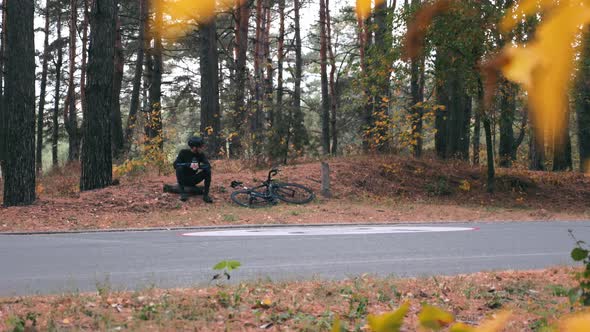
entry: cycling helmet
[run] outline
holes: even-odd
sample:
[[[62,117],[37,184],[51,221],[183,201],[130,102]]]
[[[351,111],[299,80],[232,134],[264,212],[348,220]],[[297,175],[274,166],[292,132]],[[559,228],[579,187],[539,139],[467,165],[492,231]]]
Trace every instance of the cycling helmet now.
[[[198,137],[194,136],[196,137],[191,137],[188,142],[188,146],[191,147],[200,147],[204,145],[205,143],[204,139],[200,137]]]

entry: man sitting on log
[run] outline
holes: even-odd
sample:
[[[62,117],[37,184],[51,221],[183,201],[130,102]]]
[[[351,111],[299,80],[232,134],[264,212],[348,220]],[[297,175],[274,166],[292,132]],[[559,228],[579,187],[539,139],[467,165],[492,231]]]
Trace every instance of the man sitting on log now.
[[[200,137],[191,137],[188,142],[190,149],[184,149],[180,151],[173,165],[176,171],[177,180],[180,190],[180,200],[185,202],[188,198],[188,194],[184,188],[186,186],[193,187],[204,180],[204,193],[203,200],[207,203],[213,203],[213,201],[209,195],[209,191],[211,182],[211,166],[207,158],[204,153],[206,146],[205,141]]]

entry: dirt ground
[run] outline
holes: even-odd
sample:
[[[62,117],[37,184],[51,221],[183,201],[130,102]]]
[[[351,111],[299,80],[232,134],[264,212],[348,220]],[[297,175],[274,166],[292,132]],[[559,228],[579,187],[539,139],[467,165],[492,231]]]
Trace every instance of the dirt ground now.
[[[215,204],[207,205],[197,195],[185,203],[179,202],[178,195],[163,193],[163,184],[176,182],[174,176],[142,173],[119,177],[120,184],[105,189],[81,193],[78,189],[79,169],[75,166],[55,170],[41,179],[37,189],[39,199],[33,206],[0,208],[0,232],[99,229],[251,224],[302,224],[337,223],[434,222],[516,220],[544,221],[549,220],[590,220],[590,176],[578,173],[533,172],[522,170],[498,170],[495,194],[487,194],[485,186],[485,170],[459,162],[442,162],[432,159],[418,160],[393,156],[363,157],[329,159],[333,197],[329,199],[319,195],[315,201],[306,205],[290,205],[282,203],[271,208],[254,210],[238,207],[229,198],[232,189],[229,185],[232,180],[240,180],[248,184],[258,183],[266,177],[267,170],[253,170],[236,161],[215,161],[212,191]],[[307,162],[284,167],[277,179],[305,184],[320,193],[320,162]]]
[[[336,282],[318,280],[274,283],[262,281],[229,286],[221,285],[204,288],[177,289],[173,290],[146,289],[133,292],[122,292],[109,289],[108,285],[100,285],[95,293],[11,298],[0,298],[0,331],[10,331],[18,322],[30,327],[35,324],[39,331],[89,331],[93,330],[172,331],[329,331],[334,318],[338,316],[350,331],[366,331],[366,314],[379,314],[394,310],[407,300],[411,305],[402,331],[416,331],[417,315],[423,304],[435,305],[453,314],[457,322],[475,325],[487,317],[503,310],[512,311],[512,317],[505,331],[540,331],[562,316],[581,309],[570,304],[567,295],[568,290],[575,285],[572,268],[552,268],[548,270],[492,272],[449,277],[441,276],[426,278],[400,279],[392,277],[383,279],[367,276]],[[239,274],[238,270],[231,273]]]

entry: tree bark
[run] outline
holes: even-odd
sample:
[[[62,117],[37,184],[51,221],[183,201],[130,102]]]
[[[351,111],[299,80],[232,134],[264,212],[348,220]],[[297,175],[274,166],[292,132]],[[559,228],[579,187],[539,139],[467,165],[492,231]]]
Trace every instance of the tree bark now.
[[[301,0],[294,0],[294,23],[295,45],[295,61],[293,103],[292,112],[289,117],[290,124],[287,133],[286,146],[284,160],[285,165],[288,158],[289,150],[291,146],[291,142],[296,153],[299,154],[303,152],[304,147],[308,142],[308,135],[304,125],[304,115],[301,106],[301,97],[302,93],[301,84],[303,77],[303,69],[302,46],[300,22],[300,16]]]
[[[160,2],[156,0],[154,10],[155,19],[154,22],[155,28],[151,31],[154,41],[154,47],[151,53],[151,59],[147,62],[151,64],[151,69],[149,95],[148,134],[149,142],[155,146],[161,151],[163,151],[162,112],[162,107],[161,102],[162,92],[161,88],[162,82],[163,60],[163,49],[161,33],[163,22],[163,9]],[[217,67],[214,68],[216,73]]]
[[[530,158],[529,168],[530,170],[541,171],[545,170],[545,140],[544,135],[539,134],[537,129],[535,125],[534,119],[531,119],[531,126],[529,132],[530,141],[529,142],[529,160]]]
[[[110,126],[113,86],[116,28],[116,5],[115,0],[94,0],[93,4],[90,24],[92,29],[89,54],[88,73],[88,84],[86,94],[87,111],[83,129],[84,141],[82,148],[82,163],[80,185],[81,191],[107,187],[112,184],[112,169],[111,130]]]
[[[48,65],[49,32],[49,0],[46,1],[45,16],[45,25],[44,30],[45,34],[44,39],[44,47],[42,65],[41,81],[40,86],[39,105],[37,119],[37,132],[36,155],[36,170],[38,174],[41,174],[43,166],[42,160],[43,140],[43,126],[45,102],[47,81]]]
[[[118,13],[117,4],[115,4],[116,18],[116,30],[115,47],[113,92],[112,97],[113,95],[111,118],[111,124],[112,150],[114,159],[119,159],[124,151],[124,141],[120,102],[120,96],[124,71],[124,60],[122,43],[121,38],[121,22]],[[118,2],[119,0],[114,1]]]
[[[5,52],[6,36],[6,31],[5,27],[6,17],[6,1],[8,0],[3,0],[1,6],[2,14],[1,31],[0,37],[1,41],[0,46],[0,171],[2,177],[4,177],[4,161],[6,157],[6,131],[7,129],[6,124],[7,120],[6,115],[6,111],[4,103],[3,87],[4,75]]]
[[[487,162],[487,191],[490,193],[494,192],[495,188],[495,175],[494,154],[494,150],[492,142],[491,131],[491,125],[490,120],[488,116],[484,116],[483,121],[484,128],[486,140]]]
[[[219,86],[217,69],[219,65],[218,58],[216,28],[216,22],[214,18],[210,22],[202,25],[200,29],[201,45],[200,67],[201,73],[201,116],[200,133],[207,141],[208,154],[213,157],[219,153],[220,149],[220,141],[221,119],[219,99]]]
[[[564,119],[565,127],[561,131],[557,131],[553,133],[553,171],[564,171],[573,169],[572,156],[571,158],[572,152],[571,138],[569,134],[569,124],[570,120],[569,111],[569,102],[564,115]]]
[[[76,107],[75,84],[76,41],[77,5],[77,0],[70,0],[69,41],[69,83],[66,103],[64,113],[64,124],[69,137],[68,162],[79,160],[80,152],[80,131],[78,125]]]
[[[145,46],[146,40],[145,35],[148,28],[148,22],[147,18],[148,12],[148,7],[147,0],[138,0],[140,9],[139,14],[139,20],[138,49],[131,96],[130,106],[125,133],[124,142],[125,140],[125,148],[127,151],[131,148],[133,132],[136,123],[140,100],[140,94],[142,79],[144,62]]]
[[[236,72],[235,76],[236,88],[236,93],[234,103],[234,115],[232,120],[234,132],[232,136],[230,153],[232,157],[237,157],[242,155],[244,151],[242,138],[246,135],[245,124],[247,117],[247,111],[245,107],[245,93],[247,72],[247,68],[248,30],[250,11],[248,2],[245,2],[238,7],[236,15],[237,16],[236,27],[236,43],[235,47],[236,61]],[[240,4],[240,0],[236,0],[237,4]]]
[[[35,201],[36,178],[35,169],[35,58],[34,35],[34,0],[19,0],[10,2],[6,7],[6,46],[5,101],[7,126],[6,131],[6,137],[7,151],[5,163],[4,199],[2,203],[6,206],[30,205]]]
[[[263,88],[264,66],[264,52],[263,43],[266,26],[265,22],[266,18],[263,8],[263,5],[266,0],[257,0],[256,7],[256,36],[254,42],[254,82],[255,86],[254,91],[255,110],[253,116],[250,120],[251,141],[253,154],[258,159],[262,153],[263,137],[263,117],[264,95]]]
[[[321,138],[322,152],[323,155],[328,155],[330,151],[330,99],[328,86],[327,63],[327,36],[326,27],[327,23],[326,14],[326,5],[325,0],[320,0],[320,14],[319,12],[320,20],[320,64],[321,86],[322,105],[321,110],[321,118],[322,134]]]
[[[57,58],[55,66],[56,74],[55,94],[54,99],[54,105],[52,117],[52,166],[57,168],[58,164],[58,154],[59,132],[59,110],[61,97],[60,93],[61,85],[61,80],[62,78],[61,73],[63,62],[63,49],[61,45],[57,48]],[[61,40],[61,31],[62,27],[61,16],[61,10],[58,14],[57,27],[57,40]]]
[[[474,122],[475,120],[474,129],[474,133],[472,143],[473,149],[472,147],[473,153],[473,164],[475,165],[479,165],[480,163],[480,147],[481,125],[481,110],[478,108],[482,106],[480,104],[474,115]]]
[[[264,61],[266,72],[264,80],[264,113],[269,127],[271,128],[274,124],[273,92],[272,58],[270,52],[270,40],[271,18],[271,0],[265,0],[264,6],[265,18],[264,47]]]
[[[516,106],[515,99],[516,97],[514,84],[507,81],[504,81],[502,85],[500,100],[500,115],[499,128],[500,132],[499,153],[499,163],[500,167],[511,167],[513,159],[513,149],[515,144],[513,124],[515,116],[515,110]]]
[[[419,158],[422,156],[423,142],[422,132],[423,128],[423,116],[424,110],[421,104],[424,98],[425,74],[425,57],[421,55],[422,56],[410,58],[410,78],[411,96],[412,98],[410,112],[412,121],[411,124],[412,141],[413,139],[412,149],[414,157]],[[420,0],[412,0],[411,4],[413,9],[417,9],[421,2]],[[408,5],[408,1],[406,0],[405,3],[406,9]],[[408,27],[412,21],[408,21]]]
[[[338,152],[338,141],[337,118],[337,102],[335,74],[336,74],[336,59],[333,48],[332,31],[332,22],[331,18],[329,0],[326,0],[326,16],[327,38],[328,54],[331,67],[329,81],[330,98],[331,118],[331,128],[330,126],[332,143],[330,152],[334,157]]]
[[[577,80],[575,90],[575,103],[578,126],[577,130],[580,162],[580,171],[585,172],[590,172],[590,32],[586,32],[584,38],[584,47],[580,64],[580,71]]]

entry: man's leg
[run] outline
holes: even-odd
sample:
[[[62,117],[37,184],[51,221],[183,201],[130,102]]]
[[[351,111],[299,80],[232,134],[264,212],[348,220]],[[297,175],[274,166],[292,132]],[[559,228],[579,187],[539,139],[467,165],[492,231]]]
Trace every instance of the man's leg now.
[[[212,203],[213,202],[209,194],[211,182],[211,171],[210,169],[206,169],[199,172],[196,176],[197,184],[203,181],[204,179],[204,193],[203,200],[208,203]]]
[[[177,168],[176,170],[176,174],[177,182],[179,186],[180,194],[180,200],[184,202],[185,201],[188,199],[188,194],[185,192],[184,187],[185,183],[186,185],[186,180],[184,177],[180,168]]]

